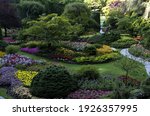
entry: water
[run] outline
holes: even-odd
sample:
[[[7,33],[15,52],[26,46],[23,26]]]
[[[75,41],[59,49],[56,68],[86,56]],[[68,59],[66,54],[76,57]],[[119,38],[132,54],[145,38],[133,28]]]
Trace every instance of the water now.
[[[4,97],[0,96],[0,99],[6,99]]]

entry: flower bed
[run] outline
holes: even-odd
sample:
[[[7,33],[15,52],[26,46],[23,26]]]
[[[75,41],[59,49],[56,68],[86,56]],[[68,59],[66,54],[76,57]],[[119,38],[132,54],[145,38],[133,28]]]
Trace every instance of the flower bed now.
[[[98,99],[102,96],[107,95],[111,93],[111,91],[107,91],[97,90],[78,90],[68,95],[68,99]]]
[[[74,62],[79,63],[102,63],[112,61],[120,58],[120,54],[116,53],[109,53],[111,54],[107,54],[100,56],[96,56],[82,57],[78,57],[73,59]]]
[[[142,45],[134,45],[129,48],[129,53],[130,53],[135,56],[145,58],[143,59],[147,59],[150,60],[150,50],[145,49]]]
[[[1,64],[5,66],[11,66],[22,65],[26,65],[26,66],[39,63],[42,63],[42,61],[33,60],[27,57],[21,55],[15,54],[7,54],[9,55],[5,55],[1,61]]]
[[[6,53],[1,51],[0,52],[0,57],[1,59],[4,55],[5,56]]]
[[[18,70],[16,73],[16,77],[26,86],[30,86],[33,78],[38,74],[38,72],[32,71],[24,71]]]
[[[1,74],[0,81],[0,86],[7,86],[13,88],[11,87],[18,86],[19,86],[23,84],[15,77],[15,73],[17,70],[15,68],[11,67],[2,67],[0,70],[0,76]]]
[[[39,52],[39,48],[31,48],[25,47],[27,48],[21,48],[21,51],[26,52],[31,54],[35,54]]]
[[[11,44],[15,44],[19,42],[15,40],[10,37],[6,37],[2,39],[4,40],[2,41],[6,41],[4,42]]]
[[[65,47],[69,47],[71,49],[78,51],[83,51],[85,48],[86,47],[90,45],[89,43],[85,42],[76,42],[64,41],[63,44]]]

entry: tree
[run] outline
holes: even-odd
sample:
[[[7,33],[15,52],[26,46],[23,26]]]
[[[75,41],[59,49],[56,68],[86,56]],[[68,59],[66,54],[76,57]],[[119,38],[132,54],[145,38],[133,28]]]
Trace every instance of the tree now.
[[[35,39],[36,38],[52,43],[56,41],[62,40],[66,40],[74,38],[79,34],[81,30],[80,26],[72,26],[67,18],[62,16],[57,16],[57,14],[50,14],[46,16],[42,16],[36,20],[30,21],[28,22],[29,28],[25,29],[24,31],[24,35],[32,37]]]
[[[45,6],[39,2],[37,1],[21,1],[18,6],[20,13],[20,14],[22,18],[29,18],[34,19],[39,17],[39,15],[42,15],[45,11]]]
[[[1,0],[0,3],[0,26],[5,29],[5,36],[7,36],[7,28],[16,28],[21,26],[21,25],[18,14],[17,15],[17,10],[14,5],[10,3],[10,0]]]
[[[131,72],[137,68],[138,66],[136,62],[137,61],[135,61],[131,59],[126,58],[128,57],[123,57],[122,59],[118,61],[117,65],[123,70],[125,71],[125,73],[126,79],[129,75],[129,72]]]

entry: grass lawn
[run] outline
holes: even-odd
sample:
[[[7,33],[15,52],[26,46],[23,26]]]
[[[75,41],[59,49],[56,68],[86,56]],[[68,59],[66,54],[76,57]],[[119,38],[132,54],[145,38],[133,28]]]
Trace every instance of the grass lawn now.
[[[95,66],[100,72],[100,74],[105,74],[112,75],[112,77],[117,77],[122,75],[126,75],[125,74],[124,70],[120,69],[116,64],[116,62],[109,62],[111,63],[95,64],[90,64],[90,66]],[[74,73],[74,72],[78,71],[81,67],[86,66],[88,65],[72,64],[70,64],[58,61],[58,62],[50,60],[51,59],[47,59],[40,57],[30,54],[22,52],[20,52],[18,53],[29,57],[36,60],[44,60],[48,62],[48,63],[52,62],[50,63],[55,63],[63,65],[69,70]],[[138,64],[139,66],[138,70],[132,71],[128,74],[132,77],[133,77],[138,80],[144,80],[147,76],[147,74],[143,65],[139,63]],[[41,68],[42,70],[42,67]]]
[[[4,97],[6,99],[11,99],[12,97],[7,94],[7,89],[5,88],[0,88],[0,96]]]

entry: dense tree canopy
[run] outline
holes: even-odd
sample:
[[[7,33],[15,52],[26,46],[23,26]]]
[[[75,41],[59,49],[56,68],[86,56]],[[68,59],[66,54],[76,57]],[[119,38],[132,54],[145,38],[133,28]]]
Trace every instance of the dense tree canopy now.
[[[9,2],[11,1],[7,0],[9,1],[3,0],[1,0],[0,3],[0,22],[1,28],[2,26],[5,30],[5,36],[7,36],[6,29],[9,28],[20,27],[21,24],[20,23],[19,17],[17,13],[17,11],[14,5]]]

